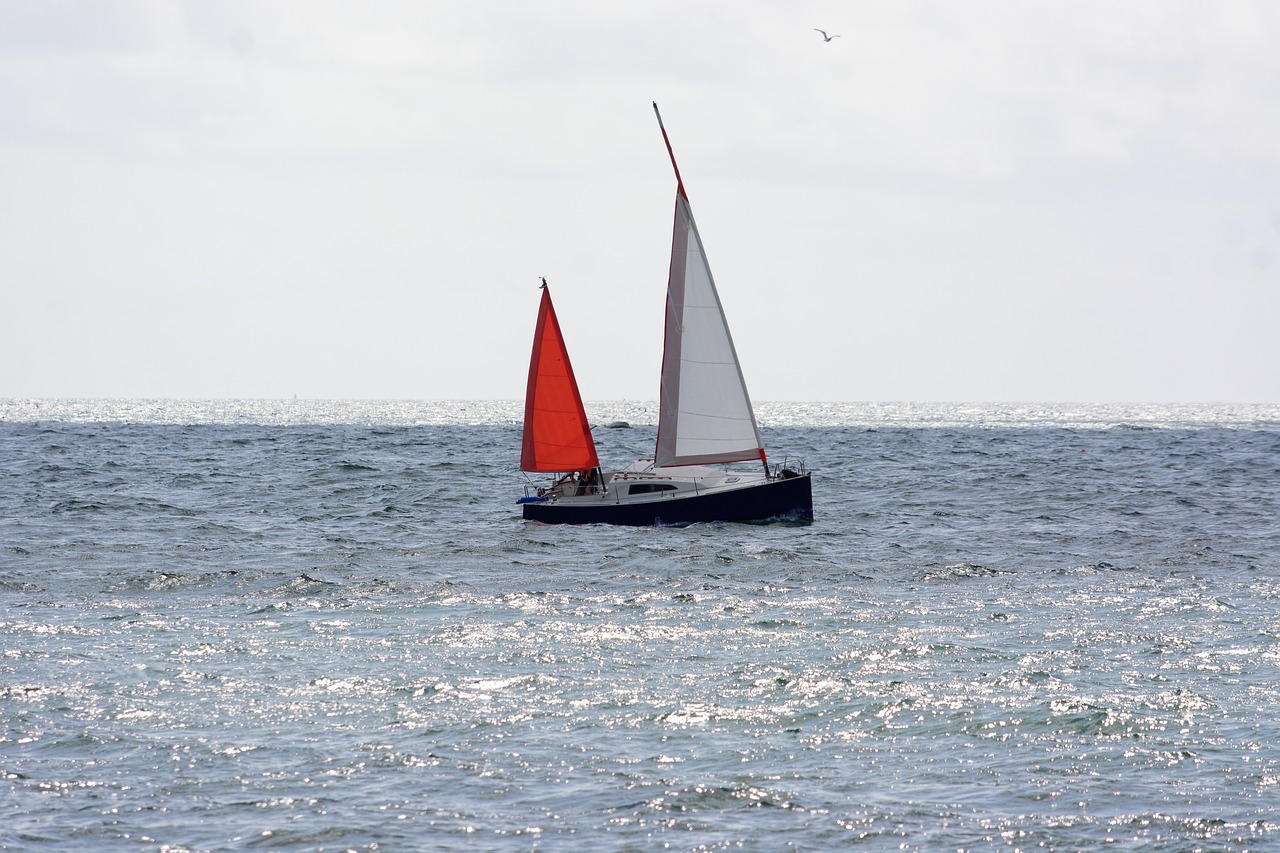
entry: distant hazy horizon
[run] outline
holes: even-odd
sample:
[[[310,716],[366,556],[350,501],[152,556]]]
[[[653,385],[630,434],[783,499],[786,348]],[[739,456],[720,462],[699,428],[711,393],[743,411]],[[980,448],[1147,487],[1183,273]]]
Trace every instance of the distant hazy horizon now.
[[[1280,429],[1280,404],[1160,404],[844,402],[756,401],[756,417],[763,429],[790,426],[871,428],[884,427],[973,427],[1101,429],[1118,427],[1171,428],[1227,427],[1271,430]],[[489,424],[518,428],[523,418],[523,400],[394,401],[324,400],[17,400],[0,398],[0,423],[80,422],[174,424],[376,425],[399,426]],[[584,402],[588,418],[598,431],[618,422],[639,426],[657,425],[657,401],[589,401]]]

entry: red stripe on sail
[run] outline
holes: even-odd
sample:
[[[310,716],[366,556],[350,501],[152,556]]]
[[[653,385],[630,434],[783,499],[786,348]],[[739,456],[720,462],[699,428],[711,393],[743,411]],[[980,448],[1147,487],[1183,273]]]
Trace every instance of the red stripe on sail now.
[[[688,200],[687,194],[685,190],[674,154],[674,152],[657,106],[656,102],[653,102],[653,106],[673,168],[677,181],[677,190],[678,194]]]
[[[532,472],[555,473],[599,467],[599,462],[581,398],[548,289],[544,285],[535,334],[527,384],[521,470]]]

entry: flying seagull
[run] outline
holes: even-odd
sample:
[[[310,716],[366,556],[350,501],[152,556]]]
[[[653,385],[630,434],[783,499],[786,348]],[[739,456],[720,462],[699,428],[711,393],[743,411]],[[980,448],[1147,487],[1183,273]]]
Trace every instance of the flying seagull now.
[[[840,37],[839,34],[833,35],[829,35],[823,30],[815,28],[815,31],[819,32],[823,37],[825,42],[830,42],[832,39]]]

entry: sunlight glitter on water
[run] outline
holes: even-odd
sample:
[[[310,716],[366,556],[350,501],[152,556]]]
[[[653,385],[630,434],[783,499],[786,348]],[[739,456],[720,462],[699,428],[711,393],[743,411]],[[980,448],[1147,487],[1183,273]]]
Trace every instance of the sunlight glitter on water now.
[[[1277,428],[1205,429],[1259,413],[1239,409],[815,405],[804,417],[839,426],[778,430],[821,461],[820,518],[809,528],[702,525],[680,530],[532,527],[514,510],[519,406],[454,411],[411,403],[280,408],[251,402],[222,414],[232,425],[172,427],[201,409],[69,408],[73,416],[167,418],[163,423],[0,422],[6,454],[1,455],[0,700],[4,713],[0,845],[135,850],[139,834],[193,850],[254,846],[301,849],[531,849],[535,835],[547,849],[748,848],[761,837],[827,850],[852,840],[917,850],[998,847],[1190,849],[1275,846],[1280,733]],[[644,427],[596,432],[619,455],[654,434]],[[618,412],[642,425],[643,407]]]
[[[90,423],[273,425],[374,425],[397,426],[457,425],[519,425],[523,418],[523,402],[508,400],[412,401],[408,400],[194,400],[172,399],[26,399],[0,398],[0,421],[27,423],[43,421]],[[1099,404],[855,402],[809,402],[759,401],[754,405],[761,427],[994,427],[1060,427],[1078,429],[1101,429],[1125,426],[1155,428],[1211,426],[1280,429],[1280,404]],[[653,426],[657,421],[657,403],[650,401],[586,401],[588,418],[595,424],[623,423]]]

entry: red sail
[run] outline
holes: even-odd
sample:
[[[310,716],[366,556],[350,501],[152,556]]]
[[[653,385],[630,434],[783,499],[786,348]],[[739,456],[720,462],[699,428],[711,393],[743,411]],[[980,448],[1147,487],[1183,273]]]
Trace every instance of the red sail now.
[[[527,386],[521,466],[523,471],[553,473],[589,469],[600,465],[574,375],[549,293],[544,284],[535,334]]]

